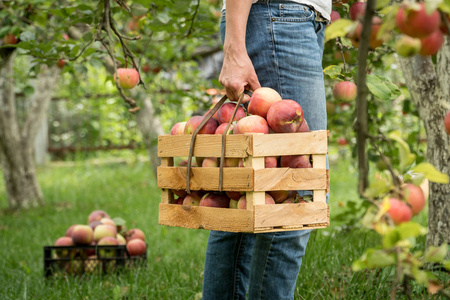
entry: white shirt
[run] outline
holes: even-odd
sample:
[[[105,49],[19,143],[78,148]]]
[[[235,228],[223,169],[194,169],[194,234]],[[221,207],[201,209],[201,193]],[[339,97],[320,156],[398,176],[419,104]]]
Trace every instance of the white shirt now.
[[[291,0],[291,2],[296,3],[309,5],[313,7],[319,12],[323,15],[322,16],[328,20],[330,20],[330,16],[332,8],[332,1],[330,0]],[[223,9],[227,8],[226,7],[226,0],[224,0]],[[257,2],[257,0],[253,0],[253,4]]]

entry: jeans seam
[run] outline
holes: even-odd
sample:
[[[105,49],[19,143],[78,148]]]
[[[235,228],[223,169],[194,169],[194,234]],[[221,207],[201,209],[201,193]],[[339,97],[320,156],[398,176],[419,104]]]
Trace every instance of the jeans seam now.
[[[270,20],[272,20],[273,19],[270,7],[270,1],[268,1],[267,5],[267,9],[269,17],[269,28],[272,46],[272,57],[276,68],[277,88],[278,93],[282,94],[281,79],[280,77],[279,66],[276,54],[275,39],[274,29],[273,26],[274,22]]]
[[[267,252],[265,264],[264,262],[264,270],[262,274],[262,282],[264,282],[266,275],[267,266],[270,254],[275,236],[278,233],[274,233],[271,238],[270,245],[270,246]],[[259,294],[258,292],[259,298],[257,299],[264,299],[262,298],[263,288],[264,284],[261,284]]]
[[[238,264],[240,260],[242,250],[242,246],[241,248],[243,242],[244,234],[241,234],[239,241],[238,249],[234,266],[234,279],[232,298],[234,299],[238,299],[235,297],[239,295],[237,295],[239,277]]]

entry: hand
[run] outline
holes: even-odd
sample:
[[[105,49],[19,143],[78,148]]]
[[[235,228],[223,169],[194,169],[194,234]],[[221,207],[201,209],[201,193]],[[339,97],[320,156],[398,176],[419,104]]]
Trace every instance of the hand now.
[[[261,87],[252,63],[245,49],[234,49],[224,46],[224,59],[222,69],[219,78],[219,82],[224,86],[228,98],[232,101],[237,101],[240,95],[244,92],[244,87],[253,91],[260,87]]]

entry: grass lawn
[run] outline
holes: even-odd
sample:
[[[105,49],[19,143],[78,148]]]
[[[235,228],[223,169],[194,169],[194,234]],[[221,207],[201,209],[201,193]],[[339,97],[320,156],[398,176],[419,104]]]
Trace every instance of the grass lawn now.
[[[91,161],[72,164],[52,164],[38,170],[38,177],[45,196],[46,206],[14,213],[9,212],[3,180],[0,185],[0,294],[3,299],[201,299],[203,263],[208,231],[158,226],[158,206],[160,194],[147,162],[109,163],[95,164]],[[360,228],[347,226],[335,216],[341,215],[349,208],[348,203],[357,201],[356,185],[357,175],[346,159],[337,159],[331,166],[331,227],[313,231],[297,284],[295,299],[388,299],[393,270],[389,269],[352,273],[351,268],[352,261],[358,258],[367,247],[379,244],[378,237],[373,233]],[[124,272],[119,275],[92,276],[45,279],[43,275],[43,246],[52,245],[57,238],[63,235],[70,225],[79,223],[86,224],[89,213],[96,209],[104,209],[112,217],[120,217],[127,221],[127,228],[138,227],[145,231],[149,247],[147,267]],[[414,295],[421,299],[427,298],[422,287],[413,285]],[[427,219],[423,213],[416,218],[423,224]]]

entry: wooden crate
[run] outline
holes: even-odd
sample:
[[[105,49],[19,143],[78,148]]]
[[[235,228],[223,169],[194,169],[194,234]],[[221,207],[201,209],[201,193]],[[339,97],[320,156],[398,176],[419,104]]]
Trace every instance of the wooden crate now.
[[[328,131],[314,131],[302,133],[227,135],[225,157],[244,158],[246,167],[240,168],[223,168],[223,191],[239,191],[246,192],[247,202],[247,210],[239,209],[175,205],[173,190],[186,190],[187,167],[174,167],[174,157],[188,157],[191,135],[163,135],[158,137],[158,154],[162,161],[157,171],[158,187],[162,189],[162,200],[159,206],[159,224],[179,227],[236,232],[253,232],[253,233],[323,228],[329,225],[329,208],[326,202],[326,194],[328,190],[329,178],[326,162]],[[277,190],[313,190],[313,202],[305,203],[265,205],[264,192]],[[190,190],[219,191],[219,168],[210,168],[192,167]],[[264,156],[301,155],[312,154],[313,168],[264,168]],[[221,157],[222,135],[197,135],[193,153],[193,157]]]

